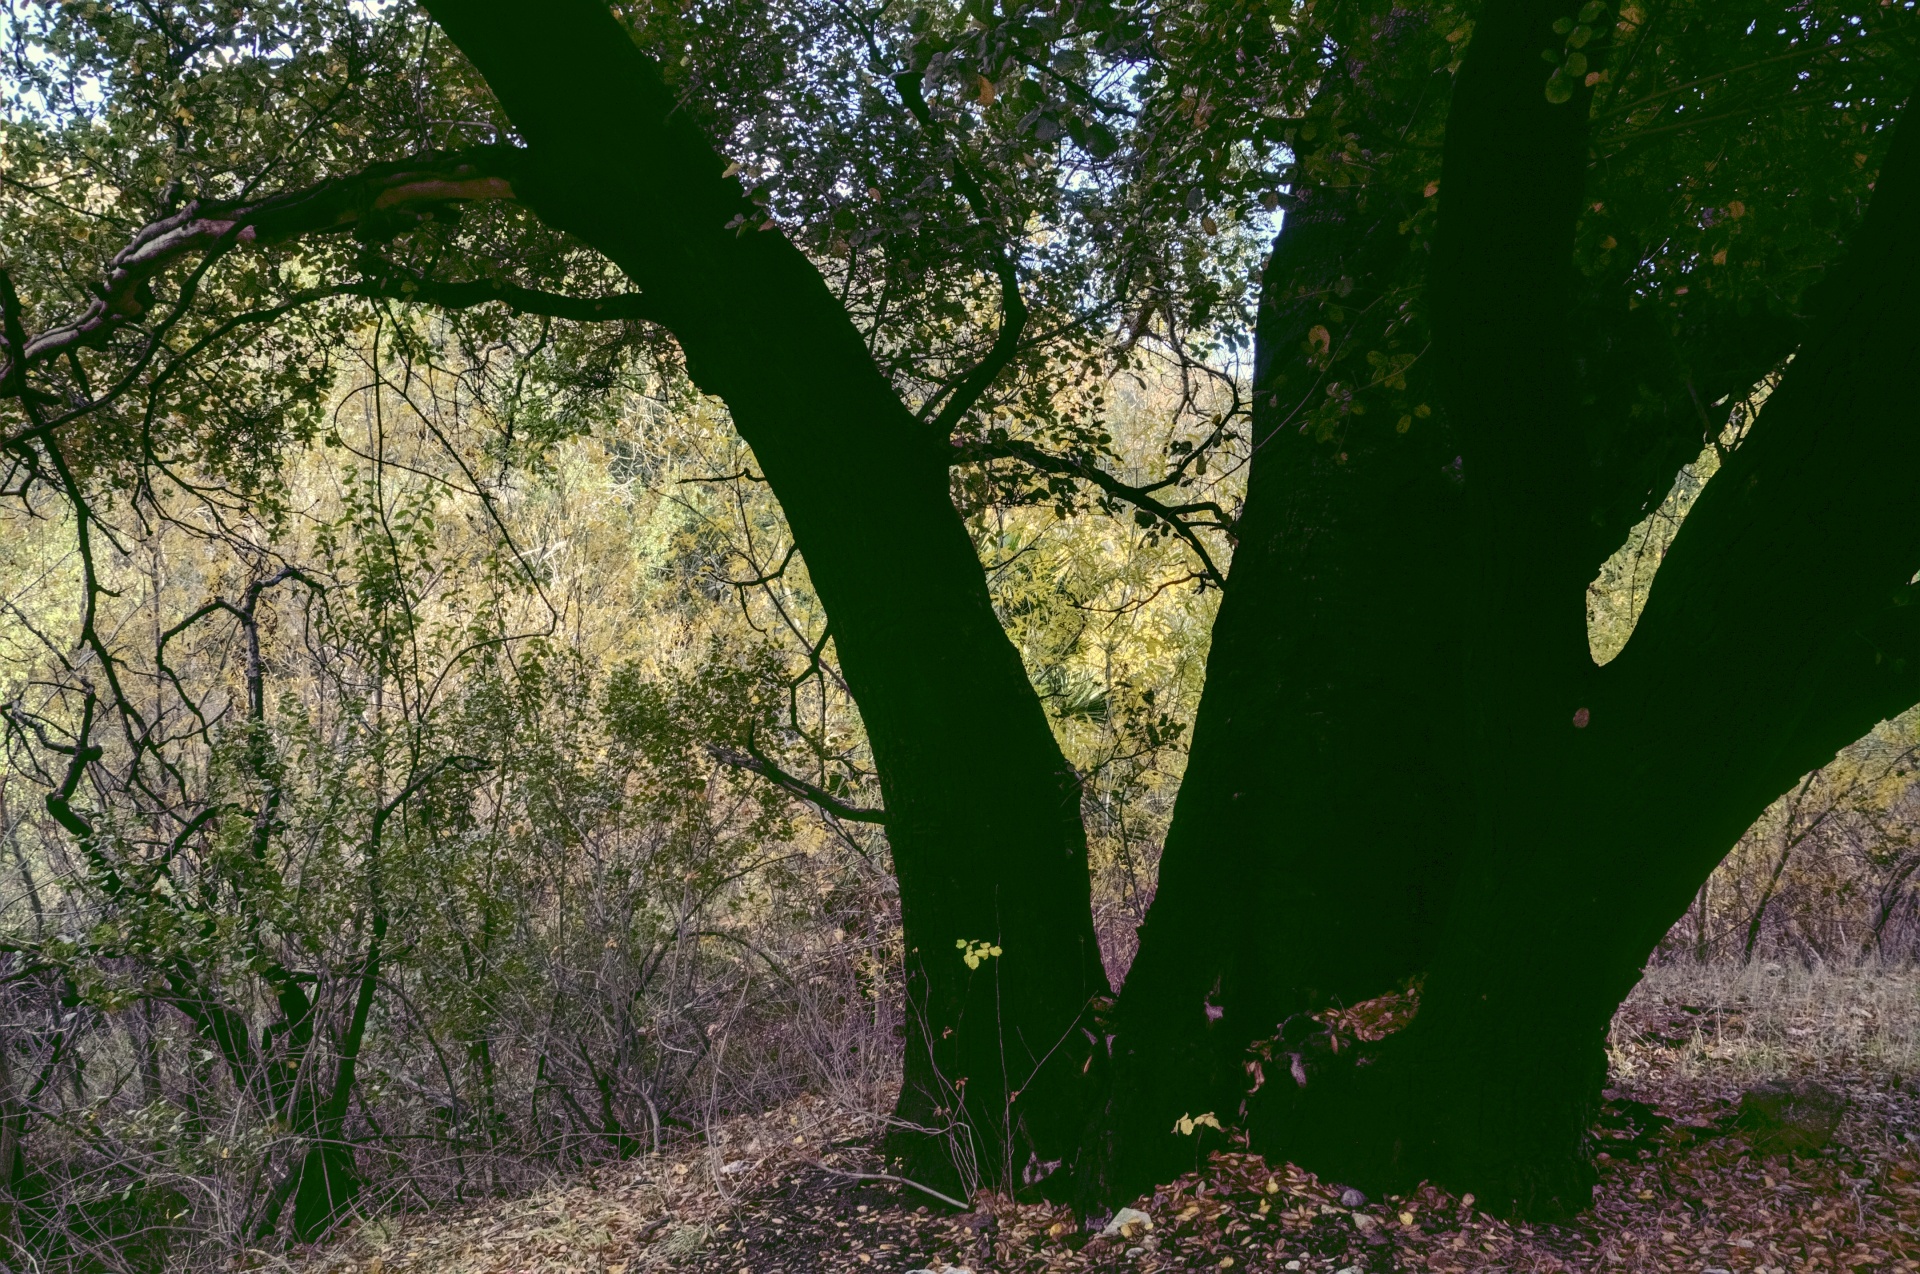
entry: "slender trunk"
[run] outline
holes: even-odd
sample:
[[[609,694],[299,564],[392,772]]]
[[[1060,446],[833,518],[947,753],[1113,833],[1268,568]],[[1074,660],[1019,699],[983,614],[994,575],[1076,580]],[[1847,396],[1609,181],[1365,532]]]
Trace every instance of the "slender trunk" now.
[[[1802,838],[1794,829],[1801,802],[1816,776],[1810,773],[1802,782],[1796,798],[1789,807],[1781,847],[1749,920],[1742,951],[1742,965],[1750,965],[1754,956],[1766,913],[1790,859]]]
[[[1881,897],[1868,937],[1861,949],[1862,960],[1878,949],[1884,953],[1883,940],[1884,932],[1905,897],[1904,888],[1907,882],[1920,867],[1920,854],[1903,859],[1882,889]]]
[[[810,262],[778,232],[734,232],[738,214],[757,214],[641,52],[603,7],[571,0],[531,9],[497,0],[431,0],[427,7],[485,77],[529,148],[514,191],[549,223],[577,235],[615,261],[654,301],[699,387],[724,399],[781,504],[831,624],[838,655],[875,754],[902,903],[909,995],[906,1079],[898,1111],[903,1124],[936,1130],[964,1123],[986,1163],[1005,1166],[1030,1148],[1050,1158],[1078,1132],[1078,1081],[1087,1048],[1078,1024],[1092,999],[1108,990],[1093,929],[1079,787],[994,610],[974,547],[949,497],[944,440],[927,436],[876,368],[861,337]],[[897,1143],[923,1171],[953,1179],[945,1138],[905,1135]],[[1002,955],[968,965],[966,943],[997,945]]]
[[[575,1048],[585,1066],[598,1094],[600,1113],[600,1132],[602,1137],[621,1159],[631,1158],[641,1150],[640,1142],[623,1128],[615,1106],[614,1077],[612,1067],[603,1072],[594,1062],[590,1049],[584,1041],[578,1041]]]
[[[10,1040],[0,1034],[0,1254],[16,1252],[20,1246],[21,1228],[17,1212],[17,1189],[25,1174],[27,1136],[29,1112],[15,1084],[10,1057]]]
[[[390,923],[384,885],[384,833],[388,820],[414,796],[450,768],[470,773],[485,766],[471,757],[452,756],[415,770],[400,792],[373,811],[364,853],[368,906],[368,936],[349,1019],[340,1039],[333,1081],[323,1101],[298,1103],[291,1124],[309,1139],[298,1168],[277,1188],[259,1228],[269,1234],[277,1226],[279,1211],[290,1193],[294,1203],[293,1233],[301,1242],[312,1242],[323,1236],[358,1196],[362,1185],[352,1146],[344,1134],[346,1116],[354,1094],[359,1061],[377,994]]]

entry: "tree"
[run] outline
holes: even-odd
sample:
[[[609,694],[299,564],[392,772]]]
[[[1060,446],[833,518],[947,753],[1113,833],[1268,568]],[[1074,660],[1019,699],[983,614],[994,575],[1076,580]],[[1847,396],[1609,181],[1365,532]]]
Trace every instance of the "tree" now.
[[[1247,1035],[1230,1029],[1237,983],[1256,1039],[1278,1018],[1306,1028],[1329,994],[1349,1001],[1422,978],[1419,1017],[1363,1068],[1271,1075],[1251,1099],[1255,1146],[1304,1156],[1354,1179],[1399,1183],[1429,1175],[1538,1213],[1582,1206],[1592,1181],[1580,1142],[1604,1075],[1604,1030],[1649,952],[1742,824],[1775,792],[1911,697],[1909,654],[1897,632],[1909,578],[1891,563],[1818,622],[1799,609],[1799,635],[1736,578],[1800,558],[1810,588],[1824,536],[1787,532],[1734,568],[1718,548],[1755,532],[1754,496],[1735,513],[1734,483],[1788,485],[1758,438],[1801,436],[1802,459],[1820,432],[1832,471],[1781,497],[1805,508],[1850,487],[1833,423],[1800,394],[1777,393],[1731,461],[1743,476],[1711,486],[1679,533],[1625,654],[1597,669],[1588,648],[1582,596],[1623,496],[1645,491],[1641,453],[1621,463],[1574,429],[1582,386],[1571,325],[1580,309],[1574,274],[1589,135],[1580,90],[1542,92],[1536,54],[1577,19],[1546,6],[1492,5],[1480,15],[1447,117],[1441,205],[1428,276],[1438,394],[1459,447],[1463,500],[1451,510],[1408,453],[1359,476],[1324,465],[1360,522],[1314,560],[1300,533],[1281,541],[1293,561],[1271,568],[1244,536],[1234,569],[1277,570],[1308,602],[1238,638],[1239,588],[1223,607],[1209,682],[1238,690],[1196,725],[1194,769],[1214,744],[1236,782],[1188,783],[1167,852],[1196,854],[1186,873],[1168,865],[1140,955],[1175,967],[1158,982],[1129,980],[1119,1011],[1149,1023],[1136,1046],[1133,1125],[1144,1142],[1187,1108],[1229,1102]],[[1268,305],[1338,278],[1374,279],[1365,219],[1332,216],[1342,240],[1305,217],[1289,222],[1268,274]],[[1865,271],[1898,273],[1879,229],[1902,222],[1908,140],[1888,152],[1867,224],[1820,300],[1827,323],[1855,322],[1888,300],[1862,287]],[[1785,381],[1844,383],[1877,400],[1894,432],[1897,371],[1914,336],[1903,330],[1869,352],[1842,336],[1809,334]],[[1216,921],[1227,877],[1210,870],[1219,843],[1246,843],[1264,823],[1273,932],[1205,944],[1194,935]],[[1750,678],[1713,672],[1736,637],[1764,626],[1788,645],[1754,653],[1775,685],[1832,684],[1832,696],[1771,701]],[[1383,734],[1430,755],[1401,808],[1365,809]],[[1301,758],[1299,741],[1252,743],[1261,710],[1286,713],[1321,750]],[[1275,307],[1262,316],[1276,361],[1300,349],[1303,320]],[[1298,509],[1325,490],[1299,457],[1283,498]],[[1899,554],[1891,524],[1860,523],[1845,540]],[[1780,345],[1751,337],[1736,348],[1746,364],[1750,384]],[[1262,679],[1235,666],[1248,646],[1265,656],[1264,696],[1239,688]],[[1300,664],[1272,657],[1318,639],[1334,649]],[[1234,808],[1248,799],[1287,803],[1277,821]],[[1189,815],[1205,829],[1191,851],[1179,824]],[[1725,628],[1683,631],[1708,608]],[[1242,526],[1256,526],[1259,470]],[[1168,1076],[1217,1075],[1212,1091]],[[1728,729],[1754,747],[1733,762]],[[1340,526],[1316,509],[1307,527]],[[1171,940],[1155,952],[1162,914]],[[1374,460],[1347,445],[1345,463]]]
[[[1915,137],[1890,130],[1908,9],[1779,27],[1782,54],[1730,69],[1734,33],[1775,17],[1754,10],[1493,0],[1478,14],[1353,8],[1292,13],[1086,8],[915,17],[903,30],[870,12],[754,59],[712,95],[909,137],[940,234],[890,240],[875,313],[925,237],[937,277],[992,279],[992,309],[935,280],[911,295],[944,334],[917,363],[853,321],[851,257],[837,297],[794,237],[840,252],[852,162],[823,127],[807,226],[789,238],[729,167],[652,51],[696,46],[679,16],[437,0],[425,6],[466,60],[433,60],[428,89],[512,141],[351,166],[305,156],[320,184],[190,203],[136,229],[81,315],[41,323],[6,290],[10,452],[82,501],[65,436],[142,384],[151,428],[157,382],[190,360],[163,342],[219,259],[352,228],[358,249],[305,256],[300,289],[251,282],[205,340],[344,294],[624,324],[601,348],[638,345],[648,323],[670,332],[696,386],[724,400],[791,523],[872,746],[902,898],[910,1008],[899,1148],[917,1173],[950,1171],[949,1144],[997,1181],[1067,1156],[1083,1204],[1124,1195],[1193,1151],[1193,1115],[1247,1115],[1255,1144],[1369,1184],[1430,1176],[1534,1213],[1580,1207],[1592,1182],[1581,1139],[1602,1080],[1604,1027],[1647,955],[1742,829],[1795,778],[1915,699],[1909,584],[1920,553],[1899,518],[1915,482],[1899,380],[1920,332],[1898,299],[1914,283]],[[1029,137],[1105,159],[1122,146],[1110,118],[1125,122],[1125,165],[1085,179],[1126,217],[1059,219],[1102,232],[1123,264],[1167,217],[1211,235],[1210,201],[1258,191],[1285,146],[1292,211],[1264,269],[1247,447],[1253,467],[1185,783],[1136,967],[1113,1006],[1091,927],[1078,787],[998,619],[948,482],[954,461],[1013,458],[1092,488],[1192,543],[1208,580],[1219,576],[1197,525],[1224,510],[1164,499],[1242,418],[1230,410],[1161,484],[1128,484],[1099,468],[1098,441],[1066,427],[1059,452],[969,422],[1003,378],[1048,404],[1067,394],[1053,373],[1110,334],[1129,349],[1157,309],[1181,349],[1224,294],[1213,266],[1151,275],[1026,259],[1015,231],[1078,187],[1032,193]],[[1844,132],[1865,140],[1820,192],[1843,206],[1876,174],[1865,221],[1706,247],[1746,215],[1744,198],[1650,210],[1634,193],[1688,171],[1651,139],[1843,94],[1848,103],[1726,167],[1759,186]],[[1602,668],[1589,650],[1585,592],[1601,561],[1724,421],[1711,411],[1793,360],[1681,528],[1626,649]],[[1418,981],[1419,1015],[1375,1053],[1318,1054],[1314,1012]],[[343,10],[298,45],[364,49],[417,36]],[[505,226],[529,243],[526,276],[448,277]],[[466,233],[424,224],[476,202],[513,203],[539,219]],[[1028,96],[1002,129],[968,134],[948,89],[989,108],[1006,81]],[[1731,305],[1679,302],[1729,258],[1755,257]],[[160,320],[153,284],[187,257],[197,262]],[[1417,757],[1382,799],[1382,741]],[[109,41],[64,45],[68,59],[126,65]],[[205,46],[163,31],[183,64],[235,35],[212,27]],[[421,140],[413,127],[358,130],[364,149]],[[1265,1075],[1246,1048],[1291,1051],[1287,1075]],[[1071,336],[1025,340],[1043,307]],[[84,351],[120,362],[112,378],[84,370]],[[1120,85],[1101,66],[1152,68]],[[639,291],[609,294],[610,264]]]

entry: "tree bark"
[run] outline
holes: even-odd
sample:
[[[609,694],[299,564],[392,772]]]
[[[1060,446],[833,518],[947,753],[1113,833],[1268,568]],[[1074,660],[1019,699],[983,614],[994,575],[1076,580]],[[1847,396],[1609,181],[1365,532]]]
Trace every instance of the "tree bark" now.
[[[1253,419],[1256,447],[1228,592],[1216,620],[1193,744],[1139,951],[1118,1004],[1112,1095],[1100,1153],[1082,1167],[1112,1178],[1081,1191],[1123,1197],[1191,1163],[1204,1144],[1169,1130],[1182,1114],[1236,1115],[1247,1088],[1246,1047],[1291,1016],[1377,995],[1424,968],[1464,812],[1457,754],[1459,657],[1453,617],[1461,499],[1444,466],[1447,437],[1436,421],[1414,436],[1395,433],[1392,420],[1353,418],[1343,436],[1324,440],[1302,432],[1302,405],[1323,396],[1333,370],[1316,364],[1307,338],[1336,279],[1359,279],[1350,306],[1363,311],[1395,276],[1408,243],[1398,228],[1410,211],[1398,199],[1332,190],[1303,193],[1278,238],[1262,282]]]
[[[1911,135],[1896,144],[1851,260],[1825,291],[1819,325],[1753,431],[1703,495],[1668,555],[1632,642],[1605,670],[1587,654],[1584,595],[1593,560],[1590,460],[1576,424],[1570,336],[1571,241],[1586,164],[1586,98],[1550,103],[1538,50],[1557,46],[1558,0],[1493,0],[1481,17],[1451,105],[1432,295],[1444,400],[1461,445],[1462,513],[1452,513],[1405,451],[1347,446],[1345,466],[1278,430],[1262,447],[1158,899],[1121,1008],[1102,1152],[1115,1190],[1170,1163],[1168,1118],[1237,1093],[1237,1048],[1284,1016],[1425,971],[1420,1016],[1363,1067],[1266,1087],[1252,1110],[1256,1143],[1358,1182],[1403,1183],[1426,1175],[1535,1214],[1584,1207],[1593,1178],[1582,1137],[1604,1076],[1604,1031],[1651,950],[1740,831],[1792,780],[1920,693],[1910,578],[1920,547],[1900,516],[1920,493],[1920,432],[1899,380],[1920,335],[1905,299],[1919,281],[1910,229],[1920,211]],[[638,283],[683,345],[695,381],[726,399],[782,501],[833,627],[880,769],[906,919],[911,1030],[902,1116],[933,1129],[963,1118],[983,1177],[1010,1176],[1018,1148],[1050,1153],[1073,1137],[1083,1009],[1105,986],[1092,936],[1076,787],[988,600],[979,565],[947,495],[940,447],[917,431],[813,268],[777,234],[723,229],[746,205],[613,20],[582,2],[528,20],[506,4],[436,0],[429,7],[487,77],[529,146],[515,189],[542,217],[602,249]],[[1316,226],[1311,209],[1275,250],[1262,376],[1272,424],[1271,359],[1302,324],[1286,293],[1384,241],[1343,209]],[[1350,762],[1363,734],[1404,741],[1419,757],[1405,803],[1381,800]],[[1002,948],[970,969],[954,947]]]
[[[548,223],[577,235],[616,262],[652,300],[700,388],[724,399],[781,504],[832,625],[838,655],[874,748],[902,901],[909,993],[906,1080],[897,1112],[904,1124],[936,1133],[895,1138],[919,1171],[954,1181],[953,1151],[990,1182],[1020,1167],[1029,1149],[1051,1158],[1078,1132],[1077,1082],[1087,1046],[1078,1025],[1091,999],[1109,990],[1094,937],[1079,787],[996,614],[971,540],[949,497],[944,439],[930,438],[900,402],[814,266],[778,232],[728,229],[738,213],[756,214],[707,141],[676,107],[656,68],[602,6],[566,0],[532,9],[498,0],[430,0],[426,7],[484,75],[528,149],[514,191]],[[969,968],[957,943],[994,944],[1003,953]]]
[[[1173,1132],[1177,1118],[1210,1111],[1231,1122],[1249,1090],[1248,1046],[1319,1010],[1385,993],[1425,968],[1469,812],[1458,751],[1462,717],[1458,596],[1465,513],[1452,431],[1439,415],[1398,424],[1393,413],[1349,414],[1325,430],[1314,411],[1345,383],[1373,375],[1357,353],[1380,347],[1419,267],[1407,225],[1423,199],[1418,182],[1399,190],[1389,175],[1368,184],[1298,188],[1261,278],[1252,407],[1253,457],[1227,592],[1215,622],[1204,694],[1139,953],[1119,998],[1111,1089],[1101,1125],[1078,1165],[1077,1196],[1118,1200],[1191,1165],[1208,1149],[1207,1134]],[[1391,146],[1404,142],[1424,111],[1445,109],[1422,40],[1440,41],[1424,24],[1396,11],[1352,30],[1321,91],[1340,103],[1341,129]],[[1421,358],[1405,371],[1412,399],[1430,402],[1430,362]]]
[[[1254,1143],[1303,1148],[1308,1159],[1352,1178],[1392,1185],[1427,1176],[1501,1205],[1543,1215],[1585,1207],[1593,1179],[1583,1135],[1603,1080],[1606,1026],[1653,949],[1736,838],[1782,790],[1876,723],[1913,702],[1912,572],[1920,562],[1920,539],[1904,517],[1920,494],[1920,416],[1903,382],[1920,354],[1920,327],[1907,300],[1920,282],[1920,135],[1903,125],[1889,152],[1867,220],[1819,301],[1812,333],[1743,445],[1708,486],[1669,551],[1633,639],[1615,662],[1583,676],[1551,652],[1556,625],[1521,604],[1545,600],[1495,563],[1483,613],[1545,647],[1528,650],[1502,630],[1479,634],[1502,658],[1471,681],[1485,721],[1475,745],[1480,823],[1412,1026],[1382,1049],[1377,1064],[1333,1079],[1308,1101],[1272,1102]],[[1493,518],[1536,497],[1495,484],[1475,511]],[[1476,461],[1503,441],[1490,429],[1468,455],[1468,481],[1501,468]],[[1499,345],[1496,324],[1461,318],[1458,341]],[[1513,448],[1552,454],[1554,442],[1536,433],[1507,433]],[[1471,411],[1474,382],[1455,381],[1455,411]],[[1549,570],[1551,552],[1516,545]],[[1559,581],[1570,609],[1577,572]]]

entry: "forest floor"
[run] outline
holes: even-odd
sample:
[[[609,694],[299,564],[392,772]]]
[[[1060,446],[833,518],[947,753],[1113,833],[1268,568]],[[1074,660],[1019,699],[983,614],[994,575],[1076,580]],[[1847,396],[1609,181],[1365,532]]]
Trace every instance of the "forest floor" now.
[[[1151,1220],[1109,1237],[1082,1235],[1064,1209],[991,1200],[963,1215],[894,1184],[845,1175],[882,1170],[868,1140],[825,1103],[804,1101],[716,1128],[710,1137],[509,1203],[365,1222],[349,1240],[307,1254],[307,1274],[899,1274],[906,1271],[1202,1270],[1340,1272],[1723,1271],[1920,1271],[1920,975],[1894,972],[1810,973],[1770,966],[1739,972],[1657,969],[1623,1008],[1613,1028],[1613,1083],[1597,1135],[1605,1145],[1594,1207],[1569,1225],[1518,1225],[1478,1212],[1464,1199],[1425,1186],[1413,1194],[1342,1207],[1340,1185],[1247,1155],[1216,1154],[1209,1167],[1136,1202]],[[1735,1123],[1741,1094],[1763,1081],[1810,1078],[1845,1097],[1846,1109],[1829,1144],[1814,1153],[1763,1153],[1765,1142]]]

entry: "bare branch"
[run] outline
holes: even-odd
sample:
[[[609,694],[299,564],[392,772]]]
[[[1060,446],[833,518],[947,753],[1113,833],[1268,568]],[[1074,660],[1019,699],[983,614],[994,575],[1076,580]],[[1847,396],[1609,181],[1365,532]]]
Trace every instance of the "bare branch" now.
[[[531,289],[500,280],[439,281],[399,271],[346,284],[339,289],[343,294],[421,303],[445,309],[465,309],[495,301],[518,313],[580,322],[659,321],[649,298],[635,292],[598,297],[577,297]]]
[[[868,809],[847,804],[816,785],[787,772],[768,759],[750,744],[748,753],[718,744],[708,744],[707,751],[715,759],[734,768],[758,774],[782,788],[844,820],[886,825],[887,817],[884,811]]]
[[[1199,501],[1176,505],[1167,504],[1151,494],[1156,487],[1140,487],[1127,484],[1090,462],[1050,454],[1031,442],[1016,439],[978,440],[955,445],[950,453],[950,465],[972,464],[995,458],[1017,459],[1040,471],[1076,477],[1091,484],[1168,526],[1185,540],[1201,562],[1204,577],[1224,591],[1227,584],[1189,518],[1196,514],[1208,514],[1213,520],[1197,524],[1231,532],[1233,519],[1214,501]]]

